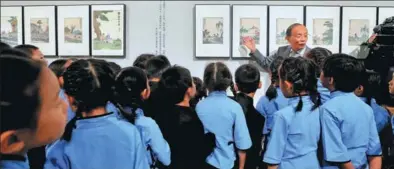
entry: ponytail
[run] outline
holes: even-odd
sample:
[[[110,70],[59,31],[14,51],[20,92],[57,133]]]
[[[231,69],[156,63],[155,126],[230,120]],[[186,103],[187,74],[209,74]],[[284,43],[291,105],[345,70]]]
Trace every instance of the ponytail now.
[[[316,89],[308,91],[310,92],[310,98],[314,104],[314,105],[311,110],[315,110],[317,108],[322,105],[321,96],[319,92],[318,93]]]
[[[276,87],[275,86],[271,84],[267,90],[266,93],[266,97],[267,97],[270,102],[271,100],[276,98],[278,94],[277,93]]]
[[[296,107],[295,111],[298,112],[302,110],[303,104],[302,97],[299,93],[298,95],[299,97],[299,101]]]
[[[82,111],[81,107],[78,107],[75,113],[75,115],[66,125],[65,130],[63,134],[62,139],[68,142],[70,142],[72,137],[72,132],[75,127],[76,129],[76,122],[78,119],[82,117],[82,113],[81,113]]]

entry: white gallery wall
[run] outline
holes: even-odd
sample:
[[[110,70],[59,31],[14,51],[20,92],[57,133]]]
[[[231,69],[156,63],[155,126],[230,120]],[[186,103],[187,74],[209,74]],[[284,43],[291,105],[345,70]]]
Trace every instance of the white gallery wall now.
[[[394,1],[165,1],[166,23],[166,31],[165,54],[173,64],[178,64],[186,67],[191,71],[193,76],[203,77],[202,76],[205,65],[214,60],[198,60],[194,58],[193,26],[194,22],[193,14],[195,4],[255,4],[278,5],[331,5],[354,6],[394,6]],[[155,30],[159,22],[159,1],[70,1],[1,1],[1,6],[20,5],[64,5],[87,4],[114,4],[121,3],[126,5],[126,55],[126,59],[107,59],[117,63],[123,67],[131,65],[135,58],[142,53],[154,53],[156,50],[156,34]],[[248,63],[243,61],[227,59],[222,61],[226,63],[233,73],[240,64]],[[266,73],[263,77],[264,89],[268,86]],[[285,12],[292,12],[290,11],[282,11]],[[53,58],[48,61],[53,61]]]

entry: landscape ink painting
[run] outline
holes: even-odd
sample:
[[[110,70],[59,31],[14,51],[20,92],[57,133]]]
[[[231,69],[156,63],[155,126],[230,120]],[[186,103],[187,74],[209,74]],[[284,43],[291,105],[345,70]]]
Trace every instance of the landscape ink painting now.
[[[277,18],[276,21],[276,44],[279,45],[285,45],[287,44],[286,37],[286,31],[288,27],[292,24],[297,22],[297,19],[295,18]]]
[[[18,31],[21,31],[19,30],[18,29],[18,23],[17,16],[1,16],[1,41],[6,43],[12,46],[14,46],[18,45]]]
[[[203,20],[203,44],[223,44],[223,18],[221,17],[204,17]]]
[[[121,19],[122,11],[120,10],[96,10],[94,11],[93,12],[93,16],[92,20],[93,24],[93,50],[124,50],[122,49],[123,39],[123,25],[120,23],[124,21]]]
[[[349,29],[348,42],[349,46],[357,46],[368,40],[369,36],[369,20],[367,19],[350,19],[349,22]]]
[[[256,44],[260,44],[260,18],[241,18],[240,21],[240,45],[244,44],[243,43],[243,39],[246,37],[251,37],[254,39],[255,43]]]
[[[77,17],[73,18],[64,18],[64,42],[67,43],[82,43],[82,38],[83,36],[82,31],[83,33],[82,26],[82,18],[80,17]]]
[[[333,19],[321,18],[316,18],[318,19],[313,19],[313,41],[313,45],[333,45]]]
[[[48,18],[31,18],[30,21],[30,28],[31,38],[31,42],[36,43],[49,43],[49,31]]]

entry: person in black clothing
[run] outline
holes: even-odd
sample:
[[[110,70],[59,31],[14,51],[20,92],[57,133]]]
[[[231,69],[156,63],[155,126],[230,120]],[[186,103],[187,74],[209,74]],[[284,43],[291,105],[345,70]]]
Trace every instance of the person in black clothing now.
[[[170,145],[171,153],[171,163],[169,168],[174,169],[200,169],[205,167],[206,165],[205,159],[213,150],[215,143],[215,138],[213,134],[204,134],[204,130],[202,122],[199,119],[194,109],[190,107],[190,100],[195,96],[196,90],[195,85],[193,82],[190,72],[185,68],[177,66],[173,66],[164,72],[159,83],[158,89],[163,94],[167,96],[166,99],[171,106],[167,107],[158,114],[156,120],[162,132],[164,137]]]
[[[235,75],[235,83],[234,88],[237,93],[234,93],[234,100],[238,102],[241,106],[244,112],[246,121],[249,131],[250,136],[252,141],[252,147],[246,151],[247,156],[245,164],[245,169],[254,169],[260,165],[261,160],[260,156],[261,148],[262,133],[265,121],[265,119],[255,108],[253,104],[253,98],[257,89],[261,88],[260,75],[258,68],[250,64],[246,64],[241,66],[236,70]]]
[[[190,106],[194,108],[195,108],[198,102],[204,98],[207,97],[207,90],[203,83],[203,82],[200,78],[196,77],[193,77],[193,81],[196,87],[196,92],[195,97],[193,97],[190,101]]]

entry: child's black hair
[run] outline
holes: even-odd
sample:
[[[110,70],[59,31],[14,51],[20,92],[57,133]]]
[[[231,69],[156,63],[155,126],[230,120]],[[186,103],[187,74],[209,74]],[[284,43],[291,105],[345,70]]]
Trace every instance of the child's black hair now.
[[[361,96],[367,98],[367,102],[365,102],[369,105],[371,105],[371,101],[373,98],[378,99],[380,99],[379,93],[380,87],[381,78],[379,73],[369,70],[367,70],[364,74],[361,84],[362,87],[363,85],[363,92]]]
[[[51,69],[58,78],[61,77],[66,69],[65,64],[69,61],[66,59],[60,59],[53,61],[48,67]]]
[[[28,53],[22,50],[14,48],[9,48],[7,49],[7,48],[1,51],[1,55],[0,56],[5,55],[12,55],[18,57],[29,59],[31,59],[31,54]]]
[[[89,112],[99,107],[105,107],[110,100],[113,96],[114,76],[109,66],[102,61],[93,59],[88,59],[86,60],[78,60],[72,63],[66,70],[63,75],[64,81],[64,89],[66,94],[73,97],[75,100],[73,105],[77,107],[76,115],[67,125],[63,137],[64,140],[69,141],[71,140],[72,130],[74,127],[77,119],[82,117],[82,112],[90,113]]]
[[[113,70],[114,75],[117,75],[121,70],[122,69],[121,66],[114,62],[108,62],[109,66],[110,66],[111,70]]]
[[[253,93],[258,89],[260,82],[260,73],[258,69],[258,68],[251,64],[246,64],[244,65],[243,65],[238,68],[237,69],[235,73],[235,82],[239,91],[246,94]]]
[[[198,77],[193,77],[193,81],[196,87],[196,93],[195,97],[190,100],[190,103],[191,107],[195,107],[199,101],[206,97],[207,97],[207,90],[203,83],[203,81]]]
[[[40,87],[39,77],[43,67],[40,63],[13,55],[2,55],[0,58],[0,96],[0,120],[1,118],[0,129],[1,133],[8,130],[16,130],[24,128],[36,128],[37,112],[39,111],[40,101],[40,97],[39,93]],[[15,78],[17,77],[24,77],[22,78]]]
[[[33,53],[34,51],[39,49],[38,47],[33,45],[27,44],[23,44],[16,46],[13,48],[18,49],[29,54],[30,56],[34,54]]]
[[[168,68],[162,75],[162,77],[159,83],[159,89],[161,93],[163,96],[167,96],[167,101],[166,102],[171,105],[177,104],[183,101],[185,96],[185,94],[188,89],[189,88],[193,86],[193,80],[191,74],[189,70],[183,67],[179,66],[175,66]]]
[[[361,84],[361,80],[363,75],[365,72],[365,68],[363,64],[359,61],[353,57],[346,54],[334,54],[326,58],[323,64],[322,71],[325,77],[332,77],[334,82],[335,90],[341,91],[344,92],[352,92]]]
[[[332,55],[332,52],[329,50],[325,48],[320,47],[316,47],[312,49],[306,54],[306,57],[312,60],[318,67],[319,71],[316,72],[316,77],[319,78],[322,67],[323,62],[325,58]]]
[[[142,69],[145,69],[146,68],[146,64],[148,60],[154,57],[156,55],[150,54],[142,54],[140,55],[139,55],[133,63],[133,66],[138,67]]]
[[[232,75],[229,69],[224,63],[220,62],[214,62],[216,63],[211,63],[207,65],[204,71],[204,75],[203,80],[205,85],[209,92],[218,91],[226,91],[228,87],[230,87],[233,83],[232,79]]]
[[[0,41],[0,52],[6,49],[10,49],[12,47],[6,43]]]
[[[164,61],[167,65],[171,65],[170,61],[168,60],[167,56],[163,55],[159,55],[155,56],[155,57],[160,59]]]
[[[154,57],[148,60],[146,64],[146,71],[149,79],[154,78],[160,78],[163,72],[171,66],[169,62],[168,61],[165,56],[161,57]]]
[[[284,57],[280,56],[279,56],[275,58],[270,65],[269,70],[270,68],[271,76],[271,83],[266,92],[266,94],[265,94],[269,101],[276,98],[277,96],[277,91],[276,89],[279,85],[279,81],[278,70],[284,59]]]
[[[141,110],[143,107],[143,98],[141,97],[141,93],[148,88],[148,79],[146,73],[141,69],[137,67],[127,67],[119,72],[115,80],[115,98],[116,106],[120,111],[123,116],[130,122],[134,124],[135,119],[136,115],[136,110],[140,108]],[[131,111],[124,108],[126,107],[131,108]]]
[[[281,81],[287,81],[293,84],[293,93],[299,96],[300,98],[298,105],[296,107],[295,111],[298,112],[302,110],[303,103],[301,97],[300,93],[304,91],[308,93],[314,105],[312,108],[312,111],[321,105],[321,100],[320,95],[317,90],[317,79],[315,76],[317,70],[317,66],[311,60],[300,57],[291,57],[285,59],[279,69],[279,74]]]

